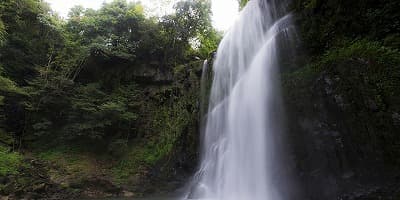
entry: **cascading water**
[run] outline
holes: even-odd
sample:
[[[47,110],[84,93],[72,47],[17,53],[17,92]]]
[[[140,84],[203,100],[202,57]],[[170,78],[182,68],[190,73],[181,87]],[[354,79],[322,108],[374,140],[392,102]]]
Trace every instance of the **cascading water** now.
[[[277,5],[270,0],[250,0],[242,12],[240,17],[234,26],[226,35],[219,46],[214,65],[214,77],[209,102],[209,107],[203,129],[202,142],[201,162],[199,170],[195,175],[185,199],[245,200],[276,200],[283,199],[278,185],[279,179],[276,172],[279,168],[280,151],[277,142],[280,133],[279,110],[278,63],[278,38],[287,35],[291,25],[290,15],[283,16]]]

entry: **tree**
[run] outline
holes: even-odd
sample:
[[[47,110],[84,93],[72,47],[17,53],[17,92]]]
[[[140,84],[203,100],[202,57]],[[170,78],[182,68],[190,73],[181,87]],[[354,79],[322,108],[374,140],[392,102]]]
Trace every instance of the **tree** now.
[[[182,60],[187,61],[189,55],[192,54],[193,42],[209,42],[216,38],[215,43],[217,42],[216,31],[212,28],[211,21],[211,5],[210,1],[206,0],[194,1],[196,0],[179,1],[175,6],[176,13],[164,17],[161,22],[166,32],[166,34],[170,36],[168,43],[168,46],[172,47],[170,52],[167,53],[175,60],[179,58],[183,58]]]
[[[104,145],[112,141],[125,141],[130,138],[138,115],[138,98],[141,88],[136,84],[135,73],[138,68],[149,67],[156,71],[171,72],[175,66],[186,63],[198,56],[205,58],[214,50],[220,38],[218,34],[211,26],[209,1],[199,1],[189,0],[176,3],[176,13],[160,18],[145,17],[143,6],[139,3],[129,3],[125,0],[116,0],[105,4],[98,10],[88,9],[78,6],[71,9],[68,20],[64,21],[56,15],[41,0],[5,0],[0,3],[0,63],[4,68],[4,73],[0,73],[0,115],[4,116],[0,121],[8,132],[13,133],[19,141],[27,135],[39,141],[59,143],[84,140],[89,141],[101,141]],[[198,41],[195,46],[192,41]]]
[[[19,84],[26,85],[28,81],[35,76],[37,67],[46,66],[50,58],[63,42],[55,16],[49,14],[50,12],[49,6],[41,1],[33,0],[5,0],[0,2],[0,19],[4,24],[5,30],[8,34],[7,37],[7,41],[0,49],[0,57],[5,70],[11,78]]]
[[[21,142],[22,136],[22,129],[23,125],[20,117],[23,112],[21,112],[18,109],[22,107],[22,102],[26,97],[26,93],[13,82],[13,81],[6,77],[4,75],[2,67],[0,65],[0,144],[11,145],[15,147]],[[6,134],[5,131],[13,134]]]

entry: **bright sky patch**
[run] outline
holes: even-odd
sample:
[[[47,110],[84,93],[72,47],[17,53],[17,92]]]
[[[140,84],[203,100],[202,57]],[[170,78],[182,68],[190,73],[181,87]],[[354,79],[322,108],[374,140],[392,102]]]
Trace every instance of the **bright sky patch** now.
[[[228,29],[232,25],[236,18],[238,14],[238,4],[237,0],[212,0],[213,22],[214,27],[220,30],[224,31]],[[49,0],[44,0],[49,3],[53,10],[59,13],[62,17],[66,18],[68,15],[69,9],[76,5],[81,5],[86,8],[99,9],[104,2],[109,2],[113,0]],[[163,15],[172,12],[173,0],[169,1],[172,3],[159,3],[162,1],[154,0],[141,0],[142,4],[146,7],[148,12],[153,15]]]

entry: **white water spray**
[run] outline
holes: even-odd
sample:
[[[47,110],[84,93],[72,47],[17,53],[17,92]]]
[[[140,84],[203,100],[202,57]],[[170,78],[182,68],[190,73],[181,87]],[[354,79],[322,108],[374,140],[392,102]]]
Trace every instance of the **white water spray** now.
[[[200,167],[193,180],[190,190],[184,199],[242,200],[278,200],[283,199],[279,189],[276,183],[279,182],[275,173],[279,167],[279,151],[277,145],[277,135],[281,132],[279,123],[276,114],[280,111],[276,107],[278,82],[278,36],[287,34],[290,26],[290,14],[279,18],[279,12],[275,5],[266,0],[251,0],[242,12],[241,16],[232,29],[228,32],[219,46],[214,66],[214,78],[212,86],[205,126],[203,128],[201,160]]]

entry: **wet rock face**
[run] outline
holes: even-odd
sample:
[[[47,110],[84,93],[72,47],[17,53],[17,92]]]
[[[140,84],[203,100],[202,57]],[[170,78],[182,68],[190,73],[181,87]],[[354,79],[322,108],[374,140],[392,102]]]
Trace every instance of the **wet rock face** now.
[[[375,186],[367,187],[351,192],[351,193],[340,196],[339,199],[344,200],[374,200],[379,199],[392,200],[396,200],[400,198],[400,184],[398,183],[399,179],[398,181],[397,179],[397,183],[389,184],[387,186],[379,187]]]
[[[380,199],[393,199],[399,192],[394,185],[399,171],[397,163],[400,155],[397,146],[392,144],[399,144],[400,140],[397,131],[400,116],[389,102],[380,101],[381,95],[376,84],[371,84],[370,75],[363,69],[368,69],[368,64],[357,61],[347,61],[321,72],[316,72],[306,84],[293,83],[284,85],[284,97],[287,109],[288,123],[288,138],[296,165],[294,170],[297,174],[305,199]]]
[[[145,64],[141,63],[137,63],[133,60],[128,58],[123,57],[114,55],[109,52],[98,50],[90,55],[88,59],[82,68],[81,72],[77,78],[78,81],[86,83],[101,80],[107,80],[111,84],[115,82],[130,80],[135,80],[135,82],[140,84],[147,85],[159,85],[172,84],[174,80],[173,74],[171,69],[156,61],[153,61]],[[116,70],[120,70],[124,71],[124,74],[119,76],[108,76],[114,74]]]

